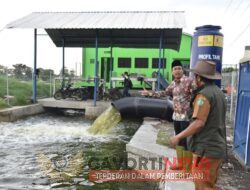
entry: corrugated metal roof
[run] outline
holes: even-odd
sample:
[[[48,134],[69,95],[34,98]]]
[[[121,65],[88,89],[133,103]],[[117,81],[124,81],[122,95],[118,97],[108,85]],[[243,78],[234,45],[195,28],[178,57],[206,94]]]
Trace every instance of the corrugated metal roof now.
[[[132,12],[36,12],[8,24],[5,28],[30,28],[45,29],[48,34],[57,47],[62,47],[63,45],[66,47],[94,47],[95,45],[96,36],[98,36],[98,47],[110,47],[111,45],[114,47],[133,47],[154,48],[158,48],[161,34],[163,38],[163,47],[172,49],[179,50],[181,40],[182,30],[185,24],[184,12],[170,11],[163,11],[159,12],[153,11],[146,11],[142,12],[134,11]]]
[[[141,12],[137,11],[131,11],[129,12],[35,12],[28,15],[22,18],[8,24],[5,28],[31,28],[54,29],[162,29],[179,28],[183,28],[185,24],[184,12],[180,11],[145,11]]]

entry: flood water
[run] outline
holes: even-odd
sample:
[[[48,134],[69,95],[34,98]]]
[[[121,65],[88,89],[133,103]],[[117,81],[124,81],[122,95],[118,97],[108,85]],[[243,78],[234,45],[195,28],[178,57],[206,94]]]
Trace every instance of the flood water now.
[[[125,147],[140,125],[141,121],[132,121],[126,120],[119,123],[109,134],[101,135],[90,135],[87,130],[94,121],[84,119],[83,117],[69,117],[47,113],[11,123],[0,122],[0,189],[10,189],[14,190],[30,189],[34,190],[57,189],[76,189],[83,190],[88,189],[99,190],[103,189],[110,190],[141,189],[154,189],[157,184],[147,184],[144,182],[139,183],[131,182],[111,182],[95,183],[88,180],[89,171],[93,169],[121,169],[126,168],[126,156]],[[117,162],[110,162],[111,158]]]

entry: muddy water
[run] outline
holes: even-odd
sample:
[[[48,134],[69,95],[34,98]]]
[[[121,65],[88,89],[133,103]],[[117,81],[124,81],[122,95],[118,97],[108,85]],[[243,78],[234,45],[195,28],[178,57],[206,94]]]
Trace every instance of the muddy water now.
[[[120,115],[119,111],[118,111],[112,106],[111,106],[103,112],[94,122],[90,128],[87,130],[92,134],[103,134],[107,133],[119,123],[121,119],[121,115]]]
[[[126,167],[126,157],[125,146],[129,141],[140,125],[140,121],[121,121],[109,134],[103,135],[92,135],[87,131],[93,121],[87,120],[81,117],[67,117],[58,115],[44,114],[12,123],[0,123],[0,189],[14,189],[18,190],[27,189],[35,189],[39,190],[52,189],[107,189],[123,190],[128,189],[154,189],[155,184],[118,182],[94,183],[88,180],[88,174],[91,169],[122,169]],[[109,158],[114,158],[120,162],[108,162]]]

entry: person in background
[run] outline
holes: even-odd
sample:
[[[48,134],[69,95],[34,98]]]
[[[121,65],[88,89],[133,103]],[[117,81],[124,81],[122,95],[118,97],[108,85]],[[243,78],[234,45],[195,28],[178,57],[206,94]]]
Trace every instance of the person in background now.
[[[172,63],[172,70],[173,80],[167,88],[163,91],[154,92],[152,96],[169,96],[173,97],[173,106],[174,112],[172,117],[173,119],[175,134],[177,135],[187,128],[189,124],[190,106],[191,96],[192,92],[196,89],[196,86],[192,79],[184,75],[184,73],[182,65],[180,61],[175,59]],[[183,151],[188,149],[187,148],[187,141],[185,137],[178,142],[179,147],[178,145],[176,148],[177,156],[177,160],[178,162],[175,167],[170,168],[173,169],[183,169]],[[143,91],[142,91],[141,95],[147,96],[151,93],[145,90]]]
[[[182,132],[170,138],[170,144],[174,146],[178,145],[181,140],[191,136],[189,143],[190,148],[193,154],[194,162],[192,165],[192,171],[194,174],[196,170],[206,169],[208,173],[207,180],[198,181],[194,181],[196,190],[212,190],[216,189],[215,185],[217,178],[219,168],[227,154],[226,149],[226,130],[225,126],[226,114],[226,103],[225,96],[221,90],[215,85],[214,80],[221,79],[221,75],[216,72],[216,64],[211,61],[200,60],[193,69],[189,70],[195,74],[195,79],[198,88],[195,93],[194,100],[191,102],[193,106],[193,113],[192,118],[193,120],[189,126]]]
[[[129,89],[130,91],[132,81],[130,80],[128,72],[124,72],[123,76],[124,80],[123,83],[124,87],[123,92],[123,97],[127,97],[131,96],[129,92]]]

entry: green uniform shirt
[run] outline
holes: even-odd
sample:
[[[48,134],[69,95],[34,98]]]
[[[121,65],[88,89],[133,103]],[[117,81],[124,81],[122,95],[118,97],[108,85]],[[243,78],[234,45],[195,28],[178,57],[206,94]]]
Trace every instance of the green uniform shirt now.
[[[226,102],[225,97],[222,91],[214,84],[206,84],[203,89],[199,91],[193,103],[194,110],[193,117],[195,119],[197,118],[202,120],[205,122],[205,126],[197,133],[193,135],[190,139],[189,144],[191,151],[201,156],[205,156],[215,158],[226,158],[226,130],[225,126],[226,112]],[[201,110],[208,110],[206,111]],[[207,106],[205,107],[202,106]]]

